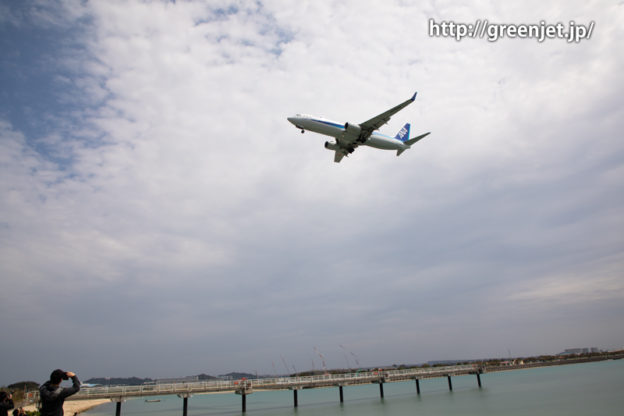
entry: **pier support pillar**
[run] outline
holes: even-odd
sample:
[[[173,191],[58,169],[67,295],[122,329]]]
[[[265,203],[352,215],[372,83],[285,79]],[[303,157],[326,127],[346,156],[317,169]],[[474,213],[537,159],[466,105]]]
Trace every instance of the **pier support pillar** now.
[[[126,400],[122,397],[118,397],[120,398],[113,398],[109,399],[113,402],[116,402],[116,416],[120,416],[121,414],[121,403],[125,401]]]
[[[380,380],[379,384],[380,392],[380,396],[382,400],[384,398],[383,381],[383,380]]]
[[[248,383],[243,385],[236,390],[235,389],[235,393],[241,395],[242,405],[242,412],[245,413],[246,411],[246,395],[251,394],[253,391],[251,384]]]
[[[478,383],[478,387],[481,388],[482,388],[482,385],[480,375],[478,371],[476,374]]]
[[[419,382],[419,379],[417,378],[415,379],[417,394],[419,395],[421,394]]]
[[[451,376],[449,375],[447,375],[448,381],[449,390],[451,391],[453,390],[452,385]]]
[[[343,403],[344,401],[343,390],[343,386],[341,385],[339,385],[339,391],[340,403]]]
[[[178,394],[178,398],[179,397],[183,399],[183,416],[187,416],[188,414],[188,399],[191,395],[188,393],[184,393],[182,394]]]
[[[293,391],[294,407],[297,408],[298,406],[298,391],[299,390],[295,389]]]

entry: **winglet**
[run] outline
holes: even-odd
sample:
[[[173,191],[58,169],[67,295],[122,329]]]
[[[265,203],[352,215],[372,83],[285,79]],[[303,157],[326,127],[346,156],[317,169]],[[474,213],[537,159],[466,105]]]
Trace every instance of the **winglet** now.
[[[415,92],[411,99],[412,102],[415,101],[417,93],[418,92]]]

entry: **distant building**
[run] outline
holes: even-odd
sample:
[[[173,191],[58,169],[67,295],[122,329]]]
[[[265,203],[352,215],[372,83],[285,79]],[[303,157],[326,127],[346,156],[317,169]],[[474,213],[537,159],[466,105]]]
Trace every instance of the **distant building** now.
[[[514,359],[512,360],[504,360],[500,362],[500,365],[503,366],[507,366],[524,365],[524,361],[521,359]]]
[[[598,348],[594,347],[590,348],[576,348],[566,349],[562,352],[557,355],[577,355],[581,354],[596,353],[601,351]]]

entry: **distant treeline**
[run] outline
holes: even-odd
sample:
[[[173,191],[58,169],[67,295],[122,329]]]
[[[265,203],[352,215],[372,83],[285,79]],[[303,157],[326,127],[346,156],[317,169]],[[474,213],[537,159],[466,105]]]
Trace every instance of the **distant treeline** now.
[[[0,390],[9,393],[13,393],[13,399],[14,403],[20,403],[24,400],[25,392],[38,390],[39,384],[35,382],[31,381],[23,381],[25,382],[20,382],[12,384],[6,387],[0,388]]]
[[[221,375],[217,378],[224,379],[233,379],[233,380],[245,378],[248,379],[253,379],[257,378],[256,375],[250,373],[236,372],[230,372],[230,373],[222,375]]]
[[[96,377],[84,381],[84,383],[106,386],[121,385],[135,386],[139,385],[148,384],[161,383],[169,381],[173,382],[186,381],[196,381],[215,380],[219,378],[202,373],[198,375],[178,379],[164,380],[134,377],[124,378],[117,377],[109,378]],[[238,373],[230,373],[233,374],[240,374]]]
[[[11,391],[19,391],[17,390],[27,391],[38,390],[39,386],[39,383],[32,381],[22,381],[24,382],[20,382],[12,384],[8,386],[4,389],[2,390]]]
[[[91,378],[83,382],[89,384],[94,384],[106,386],[111,385],[126,385],[133,386],[140,385],[153,382],[153,379],[148,378],[129,377],[131,378]]]

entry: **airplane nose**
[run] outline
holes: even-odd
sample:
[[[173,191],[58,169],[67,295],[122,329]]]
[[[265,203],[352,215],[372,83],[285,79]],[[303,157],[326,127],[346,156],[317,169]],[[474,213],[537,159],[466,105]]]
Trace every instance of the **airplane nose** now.
[[[290,123],[295,124],[295,118],[293,117],[288,117],[287,119]]]

